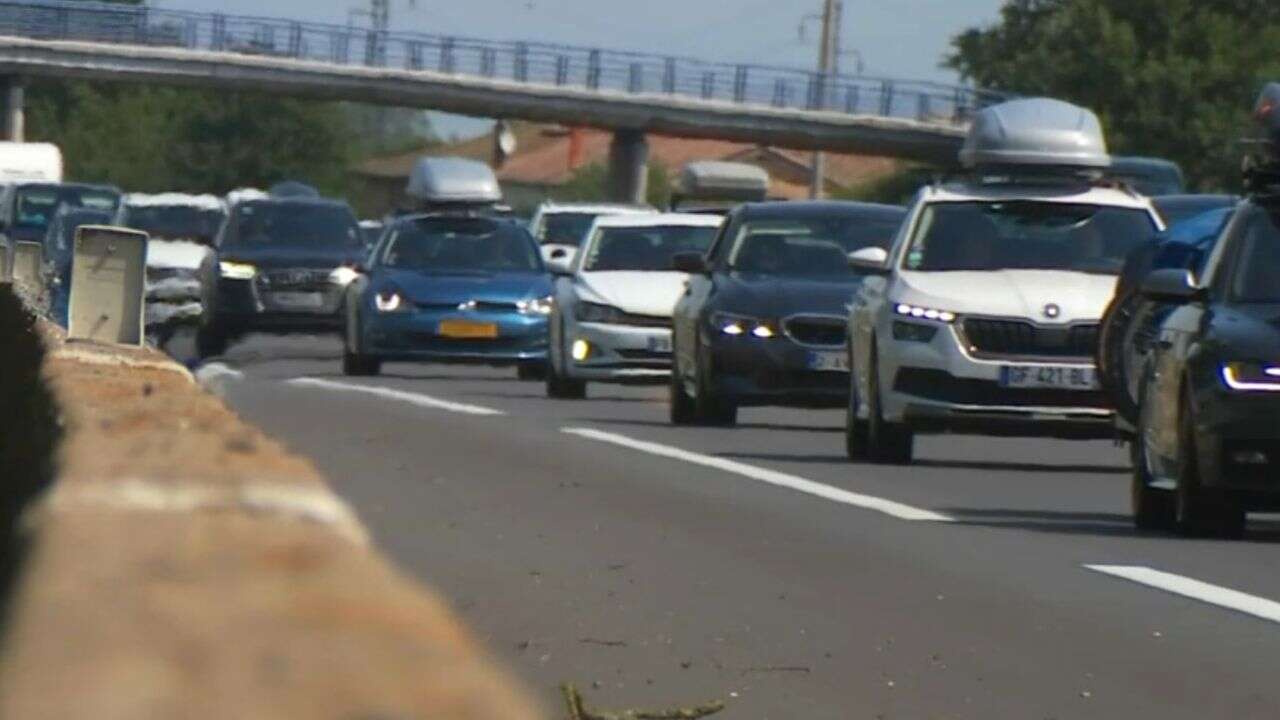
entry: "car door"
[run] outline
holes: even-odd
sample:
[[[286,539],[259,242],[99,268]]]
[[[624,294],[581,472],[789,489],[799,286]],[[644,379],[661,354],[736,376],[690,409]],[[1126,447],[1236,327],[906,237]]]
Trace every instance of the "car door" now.
[[[850,360],[854,385],[860,397],[866,397],[870,389],[869,384],[872,348],[876,346],[875,339],[877,326],[881,317],[886,314],[885,308],[897,270],[922,204],[918,196],[889,248],[888,273],[882,275],[868,274],[861,282],[852,300],[850,312]]]

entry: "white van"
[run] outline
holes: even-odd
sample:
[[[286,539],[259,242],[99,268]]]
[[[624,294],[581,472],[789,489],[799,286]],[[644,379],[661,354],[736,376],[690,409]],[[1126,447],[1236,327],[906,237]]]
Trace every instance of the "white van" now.
[[[18,182],[38,182],[61,183],[64,178],[64,166],[62,153],[58,146],[48,143],[0,142],[0,184],[8,184]]]

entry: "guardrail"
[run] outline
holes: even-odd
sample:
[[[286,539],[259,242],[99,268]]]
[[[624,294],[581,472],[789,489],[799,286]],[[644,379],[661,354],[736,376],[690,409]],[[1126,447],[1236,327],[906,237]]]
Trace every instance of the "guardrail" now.
[[[710,62],[692,58],[533,42],[494,41],[460,36],[374,31],[353,26],[70,0],[0,0],[0,34],[47,40],[72,40],[169,47],[324,62],[339,65],[397,68],[625,94],[658,94],[710,101],[899,118],[951,124],[966,123],[975,110],[1007,98],[1003,93],[937,83],[819,73],[786,67]]]

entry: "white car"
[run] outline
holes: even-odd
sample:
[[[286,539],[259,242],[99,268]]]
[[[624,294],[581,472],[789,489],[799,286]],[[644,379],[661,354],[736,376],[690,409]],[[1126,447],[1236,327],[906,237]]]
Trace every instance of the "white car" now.
[[[544,261],[562,260],[571,262],[575,253],[585,240],[596,218],[623,215],[652,215],[658,212],[654,207],[599,203],[564,204],[549,202],[539,206],[529,224],[529,230],[541,247]]]
[[[689,275],[673,270],[672,259],[676,254],[707,251],[720,229],[722,217],[696,214],[650,214],[602,217],[595,220],[581,252],[568,264],[558,259],[548,263],[558,276],[550,326],[550,343],[547,394],[554,398],[584,398],[588,381],[621,382],[665,381],[670,375],[672,318],[676,303],[685,292]]]
[[[1113,410],[1098,381],[1094,360],[1100,320],[1113,295],[1121,267],[1129,251],[1163,228],[1151,201],[1129,189],[1072,172],[1042,173],[1050,161],[1106,167],[1105,145],[1098,130],[1096,138],[1066,137],[1072,153],[1095,142],[1100,160],[1076,155],[1064,160],[1047,147],[1048,160],[1037,158],[1029,137],[1040,143],[1054,133],[1019,132],[1018,120],[1049,122],[1062,112],[1060,128],[1089,128],[1092,113],[1054,101],[1030,100],[1019,107],[990,109],[999,125],[998,142],[1024,143],[1011,154],[986,148],[991,155],[1028,164],[1027,175],[977,175],[970,181],[926,187],[918,194],[890,251],[872,248],[854,253],[850,262],[868,274],[850,309],[851,396],[847,425],[849,457],[884,463],[911,462],[915,434],[944,432],[1085,439],[1113,437]],[[980,115],[975,131],[992,130]],[[1088,114],[1084,121],[1064,108]],[[1047,109],[1027,103],[1057,103]]]

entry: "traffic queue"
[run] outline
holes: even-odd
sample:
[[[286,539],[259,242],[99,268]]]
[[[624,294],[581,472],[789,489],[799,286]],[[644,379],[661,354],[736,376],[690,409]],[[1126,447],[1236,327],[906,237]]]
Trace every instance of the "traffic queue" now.
[[[1098,117],[1086,108],[1044,98],[1006,101],[977,112],[953,172],[924,185],[906,207],[852,202],[770,202],[768,177],[758,168],[730,163],[691,163],[682,173],[674,207],[545,203],[527,224],[512,217],[491,168],[462,158],[422,158],[407,183],[414,210],[361,224],[349,206],[295,182],[225,197],[125,196],[113,188],[44,182],[12,183],[0,197],[6,240],[40,236],[58,285],[68,281],[62,258],[78,226],[113,221],[198,250],[154,273],[148,291],[192,300],[200,358],[216,357],[246,333],[335,333],[342,338],[342,371],[348,376],[376,376],[387,362],[470,363],[515,367],[521,379],[542,382],[550,400],[583,400],[593,383],[666,384],[671,424],[734,426],[741,409],[763,405],[844,409],[846,453],[852,462],[911,464],[917,436],[942,433],[1126,441],[1132,450],[1132,507],[1138,529],[1238,537],[1250,511],[1280,509],[1280,83],[1267,86],[1255,111],[1264,133],[1245,166],[1245,197],[1185,194],[1175,165],[1132,158],[1112,159]]]

